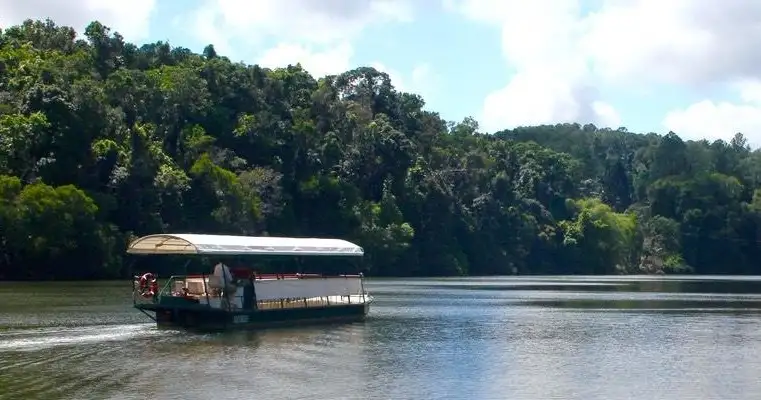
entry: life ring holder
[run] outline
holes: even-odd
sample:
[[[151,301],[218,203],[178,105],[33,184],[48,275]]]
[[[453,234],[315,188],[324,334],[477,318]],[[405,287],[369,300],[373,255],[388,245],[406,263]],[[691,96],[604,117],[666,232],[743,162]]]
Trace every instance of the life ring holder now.
[[[139,277],[138,291],[140,295],[144,298],[152,298],[158,294],[158,284],[156,276],[152,273],[148,272]]]

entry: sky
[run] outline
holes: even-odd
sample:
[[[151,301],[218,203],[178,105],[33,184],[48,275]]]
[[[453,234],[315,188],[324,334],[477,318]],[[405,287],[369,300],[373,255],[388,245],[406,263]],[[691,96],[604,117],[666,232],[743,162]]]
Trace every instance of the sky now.
[[[459,121],[468,116],[475,118],[485,133],[519,126],[568,122],[593,123],[599,127],[624,127],[633,132],[675,132],[685,139],[729,139],[741,131],[755,148],[761,144],[761,0],[289,0],[0,0],[0,27],[17,24],[27,18],[50,18],[60,25],[69,25],[81,32],[90,20],[98,20],[137,44],[161,40],[199,52],[209,43],[221,54],[234,60],[274,68],[299,62],[316,77],[343,72],[359,66],[372,66],[387,73],[397,89],[422,95],[427,109],[439,112],[446,120]]]

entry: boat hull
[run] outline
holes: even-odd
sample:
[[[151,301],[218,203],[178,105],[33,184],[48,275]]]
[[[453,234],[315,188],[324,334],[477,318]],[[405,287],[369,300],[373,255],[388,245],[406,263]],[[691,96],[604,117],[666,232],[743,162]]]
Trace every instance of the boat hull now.
[[[136,304],[135,308],[145,312],[154,311],[156,323],[159,328],[182,329],[204,331],[218,331],[256,329],[279,326],[296,326],[326,323],[363,321],[369,312],[370,301],[366,303],[334,305],[321,307],[289,308],[262,310],[225,310],[206,307],[180,307],[158,303]]]

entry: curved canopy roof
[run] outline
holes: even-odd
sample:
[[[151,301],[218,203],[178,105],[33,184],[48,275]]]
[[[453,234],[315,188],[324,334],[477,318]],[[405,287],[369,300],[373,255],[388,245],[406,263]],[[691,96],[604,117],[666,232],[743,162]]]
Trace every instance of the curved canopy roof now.
[[[226,255],[291,255],[295,256],[306,255],[360,256],[364,255],[363,248],[348,241],[337,239],[313,238],[259,237],[195,234],[156,234],[142,237],[131,242],[127,250],[128,254],[193,254]]]

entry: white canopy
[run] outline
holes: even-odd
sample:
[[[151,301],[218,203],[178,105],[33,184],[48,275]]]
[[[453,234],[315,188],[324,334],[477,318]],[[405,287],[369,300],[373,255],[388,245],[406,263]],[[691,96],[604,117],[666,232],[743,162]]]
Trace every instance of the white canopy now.
[[[347,241],[338,239],[310,238],[264,237],[193,234],[156,234],[142,237],[135,240],[128,246],[127,253],[134,254],[205,254],[228,255],[253,255],[257,254],[280,255],[313,255],[360,256],[364,255],[363,248]]]

